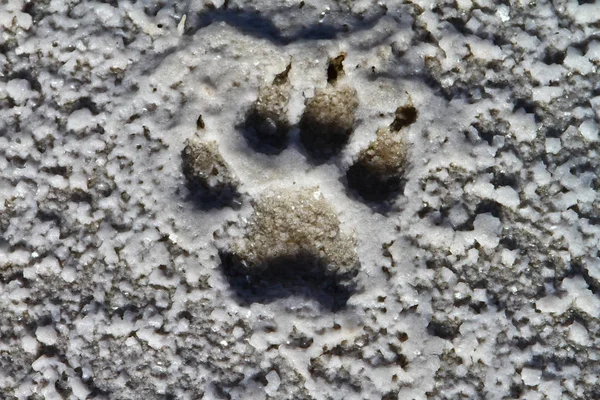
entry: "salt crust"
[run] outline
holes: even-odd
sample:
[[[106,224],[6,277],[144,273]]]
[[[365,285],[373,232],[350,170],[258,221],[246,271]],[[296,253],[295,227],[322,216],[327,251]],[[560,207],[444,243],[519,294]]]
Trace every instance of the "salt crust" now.
[[[517,2],[511,9],[489,2],[460,1],[458,7],[417,3],[306,1],[288,9],[270,1],[229,1],[229,12],[216,9],[212,24],[195,31],[197,15],[207,12],[202,1],[155,6],[147,2],[30,2],[11,0],[2,5],[0,16],[0,186],[2,355],[0,362],[0,394],[7,398],[139,398],[274,398],[542,398],[594,398],[598,392],[598,302],[597,133],[599,97],[593,80],[598,68],[598,40],[588,40],[595,31],[598,4],[570,2],[561,11],[545,3]],[[250,200],[237,209],[200,210],[189,200],[180,155],[186,139],[195,135],[199,113],[207,124],[201,140],[215,141],[249,199],[258,199],[270,190],[318,186],[342,226],[354,232],[361,266],[355,278],[362,290],[351,297],[345,310],[331,313],[309,299],[294,297],[244,306],[235,301],[220,269],[212,233],[254,213]],[[297,124],[305,109],[305,100],[326,89],[326,61],[342,52],[347,53],[345,82],[360,100],[348,144],[333,160],[314,166],[294,143],[277,155],[263,155],[249,148],[236,128],[261,87],[292,62],[287,118]],[[411,166],[403,193],[384,214],[349,195],[341,176],[410,97],[420,116],[406,131]],[[275,27],[266,35],[238,16],[268,17]],[[327,33],[317,39],[295,34],[316,23]],[[457,335],[444,339],[428,326],[434,319]]]

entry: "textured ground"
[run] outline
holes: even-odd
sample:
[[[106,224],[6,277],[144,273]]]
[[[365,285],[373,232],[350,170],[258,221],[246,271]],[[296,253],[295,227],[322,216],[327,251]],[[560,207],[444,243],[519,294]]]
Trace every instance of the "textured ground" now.
[[[0,6],[0,399],[600,399],[600,216],[599,207],[600,3],[596,1],[452,1],[292,0],[139,1],[3,0]],[[408,148],[395,194],[376,200],[353,185],[352,165],[374,164],[367,177],[381,178],[376,131],[397,133]],[[227,200],[196,195],[182,166],[182,151],[192,136],[215,143],[219,175],[204,183],[205,164],[197,164],[198,185],[232,187]],[[315,125],[330,106],[341,135],[351,126],[352,136],[334,154],[315,154],[300,128]],[[248,117],[269,108],[278,112],[260,127],[270,134],[290,131],[288,143],[270,139],[270,147],[248,134]],[[336,85],[357,98],[339,98],[303,117],[306,101]],[[246,262],[232,267],[226,254],[239,239],[244,246],[233,259],[254,260],[277,254],[276,267]],[[417,112],[415,122],[399,127],[395,110],[413,106]],[[297,265],[278,274],[299,253],[314,266],[307,272]],[[344,53],[343,71],[328,69],[329,61]],[[297,194],[317,189],[314,203]],[[356,120],[348,119],[356,101]]]

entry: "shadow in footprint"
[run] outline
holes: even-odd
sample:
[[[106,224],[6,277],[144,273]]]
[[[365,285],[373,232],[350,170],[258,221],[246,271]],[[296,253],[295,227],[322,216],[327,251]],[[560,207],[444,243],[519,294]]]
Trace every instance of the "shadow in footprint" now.
[[[281,153],[288,145],[289,140],[288,133],[290,129],[290,124],[285,121],[277,121],[277,116],[267,117],[259,113],[254,107],[248,111],[244,122],[236,127],[238,131],[242,134],[248,144],[254,151],[269,155],[276,155]]]
[[[267,303],[292,296],[297,296],[316,300],[325,308],[335,312],[344,309],[349,298],[355,290],[355,286],[350,284],[342,277],[326,273],[321,261],[312,255],[307,253],[277,258],[270,261],[251,270],[245,267],[235,254],[228,252],[220,252],[221,268],[228,282],[235,293],[236,299],[240,304]]]
[[[315,165],[319,165],[340,154],[349,140],[350,135],[349,130],[340,129],[336,123],[320,123],[316,121],[305,118],[300,123],[300,128],[299,139],[302,146],[301,151],[310,162]]]
[[[403,194],[405,185],[407,180],[399,176],[384,177],[380,174],[371,170],[368,165],[362,162],[357,162],[350,167],[347,172],[345,177],[347,186],[349,190],[357,195],[364,203],[377,203],[372,206],[376,208],[381,208],[383,203],[387,202]]]
[[[287,148],[289,141],[286,130],[284,133],[278,132],[272,135],[264,135],[260,130],[253,128],[256,124],[264,122],[264,121],[259,120],[252,110],[248,112],[245,122],[236,126],[237,131],[241,134],[248,145],[254,152],[270,155],[277,155]]]
[[[239,8],[230,8],[225,6],[218,8],[211,8],[195,16],[191,15],[185,33],[187,35],[193,35],[198,31],[215,23],[223,22],[235,28],[246,35],[252,36],[256,38],[268,40],[276,45],[286,45],[297,41],[324,40],[334,39],[340,35],[369,30],[379,22],[387,13],[387,9],[383,7],[375,8],[367,15],[357,15],[339,10],[336,14],[339,18],[328,18],[326,22],[322,21],[309,25],[298,24],[287,28],[284,33],[273,21],[278,20],[300,21],[302,16],[308,14],[302,11],[298,11],[294,8],[286,7],[269,11],[247,10]]]
[[[241,207],[242,197],[240,193],[233,187],[224,188],[221,192],[215,193],[202,187],[187,185],[188,193],[185,197],[185,200],[193,204],[194,208],[204,211],[208,211],[230,207],[236,210]]]

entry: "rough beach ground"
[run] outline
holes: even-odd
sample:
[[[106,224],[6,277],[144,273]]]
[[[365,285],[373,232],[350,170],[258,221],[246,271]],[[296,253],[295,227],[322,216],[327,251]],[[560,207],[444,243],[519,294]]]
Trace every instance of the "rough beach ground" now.
[[[600,3],[585,1],[506,2],[458,0],[454,2],[345,0],[116,1],[6,0],[0,7],[0,399],[600,399],[600,218],[599,207]],[[268,191],[285,189],[318,187],[345,231],[352,233],[360,263],[353,291],[340,309],[327,308],[308,288],[293,286],[287,295],[248,297],[234,291],[221,265],[218,246],[253,213],[252,202]],[[302,146],[298,126],[307,100],[328,87],[328,61],[345,53],[343,84],[356,90],[358,105],[348,144],[327,160],[314,161]],[[418,112],[415,122],[399,130],[408,147],[401,192],[384,202],[372,202],[349,188],[346,173],[383,128],[393,125],[396,109],[411,103]],[[216,143],[241,196],[225,207],[199,202],[186,184],[181,155],[187,139],[195,136]],[[258,152],[241,130],[262,86],[270,85],[290,64],[284,105],[277,104],[291,126],[287,146],[274,152]]]

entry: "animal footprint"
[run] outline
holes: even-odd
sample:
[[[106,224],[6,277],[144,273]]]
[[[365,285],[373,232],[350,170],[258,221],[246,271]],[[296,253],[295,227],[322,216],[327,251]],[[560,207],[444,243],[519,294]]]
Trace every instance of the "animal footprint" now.
[[[331,309],[341,309],[357,287],[355,280],[361,266],[352,232],[340,224],[337,214],[317,187],[270,189],[250,201],[253,211],[249,218],[240,217],[237,222],[228,224],[215,234],[224,273],[241,302],[265,302],[295,294],[308,295]],[[291,64],[268,84],[259,88],[257,99],[249,108],[238,128],[254,151],[275,155],[293,144],[313,163],[319,164],[338,156],[350,139],[357,125],[356,114],[359,104],[357,90],[344,83],[343,54],[330,60],[327,72],[327,87],[315,90],[314,97],[306,99],[304,111],[297,125],[290,123],[287,114],[292,87],[289,76]],[[394,121],[389,126],[378,129],[375,140],[358,153],[354,162],[342,175],[349,193],[354,193],[357,199],[370,204],[385,203],[401,192],[410,149],[402,134],[403,129],[417,120],[417,111],[411,103],[397,109]],[[182,154],[182,167],[190,190],[199,201],[216,206],[233,205],[242,198],[239,191],[243,186],[220,153],[216,143],[197,137],[188,140]]]

